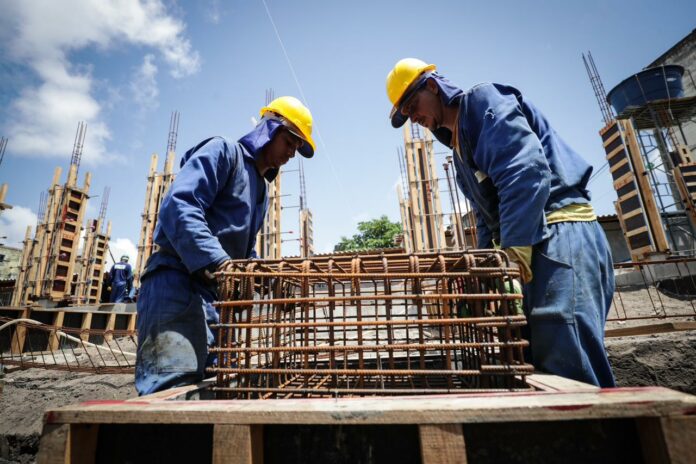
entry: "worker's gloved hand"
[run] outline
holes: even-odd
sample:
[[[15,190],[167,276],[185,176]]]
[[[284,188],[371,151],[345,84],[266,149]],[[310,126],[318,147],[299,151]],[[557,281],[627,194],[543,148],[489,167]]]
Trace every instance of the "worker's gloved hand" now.
[[[224,280],[224,275],[219,273],[229,272],[233,270],[234,269],[232,260],[231,259],[227,259],[217,266],[216,271],[216,276],[219,283],[223,278]]]
[[[531,267],[532,255],[532,246],[517,246],[515,247],[511,247],[504,249],[504,250],[519,267],[521,280],[523,284],[531,283],[533,276]]]
[[[228,272],[233,270],[233,263],[231,259],[227,259],[217,266],[216,272]]]

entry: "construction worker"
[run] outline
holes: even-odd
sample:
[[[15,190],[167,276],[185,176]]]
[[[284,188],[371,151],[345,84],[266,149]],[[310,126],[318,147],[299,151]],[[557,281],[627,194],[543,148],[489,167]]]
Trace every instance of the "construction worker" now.
[[[135,386],[140,395],[197,382],[204,378],[205,368],[213,364],[215,359],[207,350],[216,341],[208,325],[218,322],[219,316],[211,303],[217,298],[217,284],[214,272],[229,269],[230,260],[254,257],[255,238],[262,225],[268,204],[267,182],[273,181],[284,164],[294,157],[296,151],[308,159],[314,155],[315,145],[311,137],[312,117],[310,112],[297,98],[285,96],[276,99],[260,110],[261,120],[254,129],[232,144],[220,136],[206,139],[185,153],[181,161],[179,173],[161,203],[154,241],[160,248],[148,260],[142,279],[137,304],[138,313],[137,326],[139,340],[136,363]]]
[[[111,288],[111,294],[110,301],[118,303],[126,302],[132,287],[133,281],[133,272],[129,262],[129,255],[124,255],[120,257],[120,262],[113,265],[110,272]]]
[[[393,128],[401,127],[408,119],[429,129],[441,143],[453,149],[457,184],[471,203],[475,214],[479,248],[502,247],[519,266],[523,282],[524,310],[527,317],[531,362],[539,370],[604,387],[612,387],[615,383],[603,343],[605,321],[612,299],[614,284],[612,260],[605,235],[596,220],[587,186],[593,168],[561,139],[541,112],[515,88],[505,85],[485,83],[464,91],[436,72],[436,66],[413,58],[398,61],[386,78],[387,93],[392,105],[390,116]]]

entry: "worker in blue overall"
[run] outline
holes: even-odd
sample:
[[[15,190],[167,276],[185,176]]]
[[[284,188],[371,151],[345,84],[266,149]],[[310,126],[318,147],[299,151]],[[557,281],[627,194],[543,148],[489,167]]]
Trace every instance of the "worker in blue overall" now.
[[[133,283],[133,272],[129,262],[129,255],[124,255],[120,257],[120,262],[113,265],[110,272],[111,286],[111,294],[110,301],[118,303],[125,302],[129,296]]]
[[[261,119],[255,128],[233,144],[220,136],[206,139],[186,152],[181,161],[180,170],[161,203],[154,241],[160,249],[148,259],[141,283],[137,304],[138,344],[134,385],[140,395],[198,382],[204,378],[205,368],[213,364],[215,357],[207,351],[216,341],[209,325],[219,322],[219,316],[212,304],[217,298],[217,283],[213,273],[228,269],[231,260],[255,257],[255,238],[262,225],[268,204],[267,183],[273,181],[282,166],[294,157],[296,151],[308,158],[313,157],[315,146],[312,136],[312,117],[310,111],[295,97],[279,97],[261,109]]]
[[[561,139],[541,112],[514,87],[486,82],[465,91],[455,86],[436,71],[436,66],[413,58],[398,61],[388,75],[386,85],[392,108],[390,116],[393,127],[401,127],[408,119],[429,129],[439,141],[453,150],[457,184],[472,205],[477,222],[478,248],[501,247],[519,266],[523,283],[524,309],[528,322],[529,354],[534,365],[539,370],[603,387],[613,387],[615,383],[604,345],[604,326],[614,290],[613,264],[605,234],[596,220],[587,186],[593,168]]]

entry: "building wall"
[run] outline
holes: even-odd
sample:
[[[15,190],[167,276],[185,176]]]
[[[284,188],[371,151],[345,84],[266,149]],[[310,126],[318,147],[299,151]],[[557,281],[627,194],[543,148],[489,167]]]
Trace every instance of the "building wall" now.
[[[694,30],[653,62],[649,64],[646,68],[668,64],[677,64],[683,66],[685,69],[683,80],[684,91],[684,96],[692,96],[696,95],[696,28]],[[696,124],[692,121],[682,125],[686,138],[687,145],[693,154],[696,155]]]
[[[0,245],[0,280],[5,279],[14,279],[17,277],[22,253],[22,249],[14,248]]]

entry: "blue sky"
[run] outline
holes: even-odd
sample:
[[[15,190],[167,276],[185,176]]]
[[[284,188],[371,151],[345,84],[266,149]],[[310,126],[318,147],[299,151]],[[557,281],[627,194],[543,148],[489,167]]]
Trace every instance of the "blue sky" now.
[[[0,171],[0,183],[9,183],[7,201],[16,207],[0,216],[0,235],[9,246],[18,246],[27,224],[35,220],[41,190],[48,188],[55,166],[68,167],[77,121],[88,122],[81,172],[92,171],[91,199],[87,216],[96,216],[104,185],[112,188],[107,216],[113,222],[112,239],[116,252],[131,251],[137,243],[150,153],[157,152],[163,162],[171,110],[181,111],[177,155],[204,138],[220,134],[234,141],[250,129],[269,87],[277,95],[294,95],[305,101],[315,117],[316,157],[305,163],[308,204],[314,214],[316,251],[329,252],[340,236],[354,233],[357,222],[385,214],[398,221],[395,187],[399,178],[396,149],[401,143],[401,131],[391,129],[387,116],[389,106],[384,89],[384,77],[399,58],[413,56],[437,64],[440,72],[462,87],[486,81],[508,83],[520,89],[544,111],[559,133],[597,169],[605,163],[598,131],[603,123],[579,54],[591,49],[607,90],[646,65],[695,28],[696,2],[690,1],[499,1],[495,2],[307,1],[251,0],[247,1],[67,0],[52,2],[0,0],[0,134],[10,139]],[[283,230],[287,239],[297,238],[298,173],[288,171],[283,179]],[[612,213],[615,196],[607,172],[590,184],[598,213]],[[296,254],[298,242],[286,242],[283,254]],[[295,170],[296,159],[286,169]],[[274,20],[280,41],[268,15]]]

